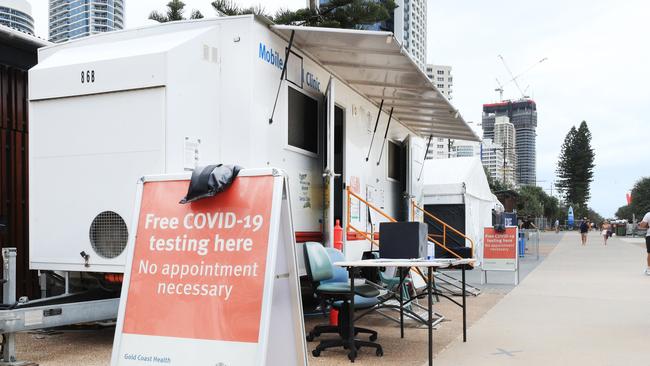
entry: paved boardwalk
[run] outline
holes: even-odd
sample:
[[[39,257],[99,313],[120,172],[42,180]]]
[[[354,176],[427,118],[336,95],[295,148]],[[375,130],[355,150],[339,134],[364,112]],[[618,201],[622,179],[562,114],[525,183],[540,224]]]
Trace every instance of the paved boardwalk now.
[[[595,233],[590,234],[588,245],[581,248],[578,233],[566,233],[558,246],[526,279],[469,329],[467,343],[456,341],[436,357],[435,365],[591,365],[650,365],[650,277],[642,275],[645,263],[645,247],[638,243],[632,243],[612,238],[605,248],[602,244],[602,238]]]

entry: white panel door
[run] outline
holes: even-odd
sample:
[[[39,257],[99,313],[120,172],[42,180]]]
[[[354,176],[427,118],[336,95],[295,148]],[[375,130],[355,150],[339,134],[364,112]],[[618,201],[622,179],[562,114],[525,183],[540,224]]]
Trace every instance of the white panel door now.
[[[334,213],[334,181],[335,175],[334,164],[335,146],[334,142],[335,116],[335,102],[334,79],[330,77],[326,93],[326,118],[325,122],[326,144],[325,168],[323,174],[323,192],[324,196],[323,209],[323,240],[325,245],[329,247],[333,247]]]
[[[422,138],[412,135],[411,135],[405,140],[407,157],[407,191],[405,195],[405,207],[408,207],[409,212],[408,215],[409,220],[416,221],[421,221],[422,217],[422,213],[415,211],[415,217],[412,217],[411,200],[415,201],[420,206],[422,202],[424,181],[423,180],[424,173],[422,171],[425,155],[425,149]]]

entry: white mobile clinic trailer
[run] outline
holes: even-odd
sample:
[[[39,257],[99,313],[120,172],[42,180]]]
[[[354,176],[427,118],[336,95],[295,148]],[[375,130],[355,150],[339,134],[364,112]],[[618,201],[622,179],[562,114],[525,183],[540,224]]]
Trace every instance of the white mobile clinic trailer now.
[[[410,58],[391,33],[274,25],[259,17],[245,16],[162,24],[149,27],[102,34],[40,49],[38,65],[30,71],[30,267],[40,270],[123,273],[126,245],[134,202],[137,179],[143,175],[180,172],[213,163],[236,164],[246,168],[277,167],[289,173],[297,242],[316,240],[331,244],[334,219],[346,220],[344,187],[353,183],[360,194],[392,216],[404,218],[406,212],[405,196],[421,200],[421,183],[417,178],[423,163],[426,142],[430,135],[477,141],[477,136]],[[363,227],[366,220],[366,210],[359,210],[349,217]]]
[[[442,220],[472,240],[479,254],[483,244],[483,228],[492,226],[493,212],[503,212],[503,207],[496,197],[491,191],[481,161],[478,157],[458,157],[458,158],[426,160],[423,177],[423,192],[421,200],[424,210],[430,214]],[[466,239],[453,232],[447,232],[447,245],[452,246],[470,246]],[[425,220],[429,225],[429,232],[435,235],[442,235],[441,226],[433,220],[425,216]]]

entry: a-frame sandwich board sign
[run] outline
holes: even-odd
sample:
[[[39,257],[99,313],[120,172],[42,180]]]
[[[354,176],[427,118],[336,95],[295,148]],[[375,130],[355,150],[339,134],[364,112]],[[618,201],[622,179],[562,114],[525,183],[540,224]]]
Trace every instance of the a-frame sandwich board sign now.
[[[138,182],[135,212],[129,240],[128,254],[111,362],[112,366],[153,364],[172,365],[307,365],[305,335],[287,177],[281,170],[269,169],[243,169],[227,190],[214,196],[188,204],[178,204],[187,191],[190,180],[190,174],[152,176],[144,177]]]

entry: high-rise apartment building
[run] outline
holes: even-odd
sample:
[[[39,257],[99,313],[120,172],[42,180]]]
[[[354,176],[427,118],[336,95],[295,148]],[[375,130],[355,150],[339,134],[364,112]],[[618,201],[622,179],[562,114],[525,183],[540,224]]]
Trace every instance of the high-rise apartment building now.
[[[452,148],[454,153],[454,157],[465,157],[480,156],[481,152],[481,142],[459,140],[455,140]]]
[[[94,34],[99,33],[122,29],[124,28],[124,0],[49,0],[49,40],[58,43]]]
[[[514,126],[515,134],[516,170],[515,168],[516,181],[518,185],[536,185],[536,138],[537,116],[536,103],[530,99],[521,99],[514,101],[505,101],[489,104],[484,104],[482,122],[484,139],[495,139],[495,126],[496,118],[502,116],[508,117],[510,123]]]
[[[492,179],[493,181],[497,181],[503,182],[504,177],[503,173],[503,169],[504,151],[499,145],[494,144],[492,139],[485,138],[481,144],[481,160],[483,165],[486,169],[488,174]]]
[[[506,116],[499,116],[495,118],[494,131],[494,144],[503,150],[505,160],[501,167],[502,181],[513,187],[516,185],[515,175],[517,164],[515,149],[516,141],[516,132],[513,124],[509,122],[509,118]]]
[[[449,100],[451,100],[452,87],[453,83],[453,78],[451,75],[451,66],[427,64],[425,70],[428,77],[442,94]],[[454,157],[456,156],[452,141],[451,145],[449,139],[443,138],[434,138],[427,153],[427,159],[434,159]]]
[[[452,68],[451,66],[441,65],[427,64],[425,72],[428,77],[434,84],[437,88],[448,100],[452,100],[452,94],[453,78],[451,72]]]
[[[401,41],[403,46],[409,53],[423,71],[426,66],[427,32],[427,0],[396,0],[398,6],[394,12],[394,33],[397,39]]]
[[[443,159],[448,158],[456,156],[455,155],[453,148],[450,144],[449,139],[445,138],[433,137],[430,144],[429,148],[427,152],[426,159]]]
[[[516,178],[512,169],[509,169],[512,163],[507,156],[507,151],[501,144],[497,144],[491,139],[487,138],[482,140],[480,147],[480,155],[483,166],[486,168],[488,174],[492,179],[494,181],[498,181],[511,188],[516,187]]]
[[[31,15],[32,10],[30,4],[25,0],[0,0],[0,24],[33,35],[34,33],[34,21]]]

